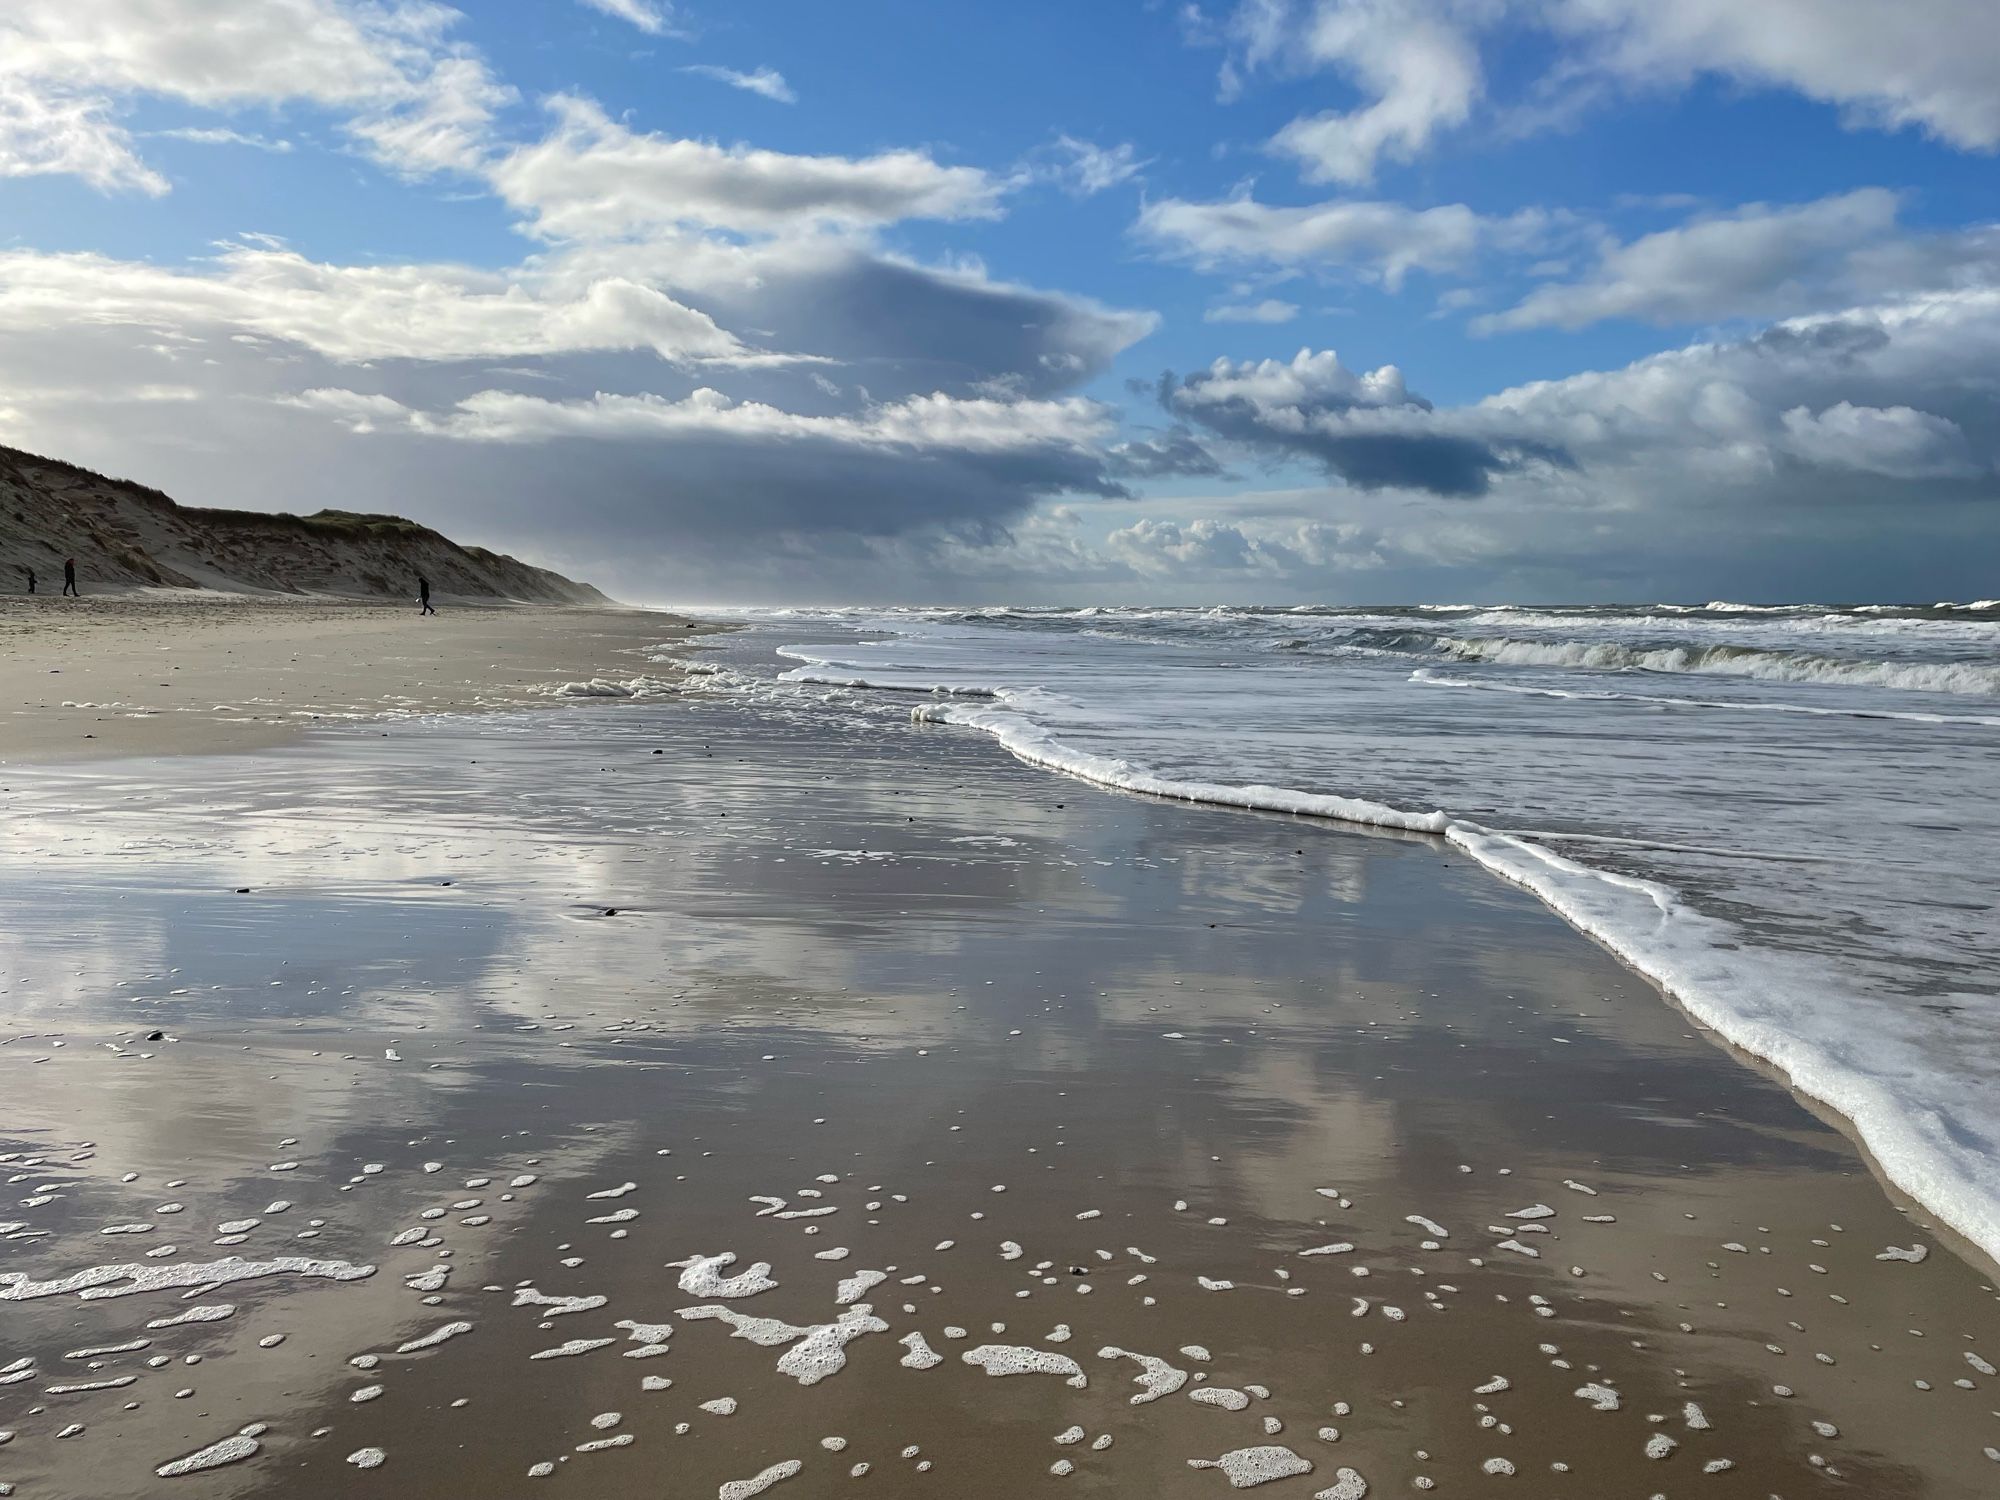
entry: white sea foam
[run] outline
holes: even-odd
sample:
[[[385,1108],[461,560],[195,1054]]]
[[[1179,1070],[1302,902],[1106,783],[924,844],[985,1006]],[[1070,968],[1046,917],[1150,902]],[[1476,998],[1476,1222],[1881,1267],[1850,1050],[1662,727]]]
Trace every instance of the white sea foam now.
[[[858,1270],[853,1275],[843,1279],[838,1284],[835,1300],[837,1305],[845,1306],[856,1302],[871,1288],[887,1280],[886,1273],[873,1270]]]
[[[688,1321],[715,1320],[729,1324],[733,1335],[761,1347],[793,1346],[777,1361],[777,1370],[809,1386],[839,1372],[846,1365],[846,1345],[865,1334],[887,1332],[888,1324],[874,1315],[870,1304],[858,1304],[846,1310],[830,1323],[806,1326],[791,1325],[776,1319],[753,1317],[716,1304],[679,1309],[676,1315]]]
[[[1244,1410],[1250,1403],[1250,1397],[1245,1392],[1231,1388],[1203,1385],[1190,1392],[1189,1399],[1199,1404],[1211,1405],[1232,1412]]]
[[[691,1296],[730,1299],[746,1298],[777,1287],[778,1283],[769,1277],[771,1265],[758,1261],[747,1270],[732,1277],[722,1276],[721,1269],[737,1262],[737,1256],[731,1251],[711,1256],[696,1256],[670,1265],[681,1270],[678,1284],[681,1291]]]
[[[474,1324],[464,1321],[456,1321],[446,1323],[430,1333],[398,1345],[395,1353],[403,1355],[435,1348],[452,1339],[473,1331]]]
[[[256,1455],[261,1446],[257,1439],[264,1430],[262,1423],[253,1425],[183,1457],[158,1466],[155,1471],[159,1477],[169,1478],[180,1477],[242,1461]]]
[[[1142,1366],[1134,1381],[1143,1389],[1128,1399],[1131,1405],[1147,1404],[1179,1391],[1189,1379],[1189,1373],[1170,1364],[1164,1359],[1111,1346],[1098,1349],[1098,1357],[1105,1359],[1130,1359]]]
[[[1724,675],[1784,683],[1811,683],[1984,696],[2000,696],[2000,665],[1972,662],[1873,661],[1735,646],[1692,646],[1638,647],[1611,641],[1547,641],[1506,637],[1447,639],[1440,649],[1458,659],[1514,665]]]
[[[579,1338],[566,1341],[561,1345],[531,1353],[529,1359],[538,1361],[582,1355],[612,1344],[615,1340],[608,1338]]]
[[[535,687],[533,691],[546,696],[582,699],[635,699],[662,696],[678,691],[677,684],[652,676],[636,676],[623,679],[594,678],[553,683]]]
[[[1773,712],[1823,717],[1879,719],[1917,723],[2000,727],[2000,716],[1939,713],[1881,707],[1833,707],[1785,702],[1695,698],[1605,690],[1563,688],[1496,681],[1485,681],[1444,674],[1427,667],[1413,670],[1409,681],[1422,685],[1497,692],[1582,702],[1622,703],[1731,712]]]
[[[989,1376],[1012,1376],[1026,1374],[1046,1374],[1064,1377],[1069,1385],[1080,1388],[1087,1383],[1087,1377],[1076,1361],[1066,1356],[1023,1346],[982,1344],[960,1355],[964,1363],[982,1369]]]
[[[1939,701],[2000,696],[1999,623],[1978,611],[1759,609],[1347,611],[1120,611],[1119,640],[1082,637],[1065,613],[852,612],[816,619],[895,634],[889,643],[854,636],[790,650],[794,682],[836,677],[904,688],[983,688],[993,696],[943,695],[914,717],[980,729],[1028,763],[1133,792],[1443,835],[1490,869],[1528,889],[1660,983],[1696,1018],[1846,1116],[1891,1181],[1990,1254],[2000,1255],[2000,939],[1991,923],[1986,851],[2000,843],[2000,786],[1989,718]],[[1456,680],[1508,687],[1507,693],[1441,694],[1412,668],[1460,661]],[[747,684],[774,636],[749,631],[732,645]],[[1634,691],[1646,675],[1704,682],[1700,693]],[[822,711],[871,713],[867,700],[847,693]]]
[[[718,1490],[718,1500],[751,1500],[778,1483],[796,1476],[804,1468],[800,1460],[786,1460],[765,1469],[752,1478],[724,1483]]]
[[[1192,1469],[1221,1469],[1233,1488],[1243,1489],[1312,1472],[1314,1464],[1288,1448],[1276,1445],[1264,1445],[1229,1451],[1214,1460],[1194,1459],[1187,1461]]]
[[[904,1367],[920,1370],[930,1369],[943,1362],[943,1357],[931,1348],[920,1331],[912,1331],[899,1341],[908,1351],[899,1362]]]
[[[191,1287],[207,1291],[238,1282],[285,1275],[340,1281],[361,1280],[374,1274],[376,1267],[336,1261],[284,1256],[258,1262],[231,1257],[207,1263],[141,1265],[133,1263],[93,1267],[40,1283],[21,1272],[0,1273],[0,1301],[22,1301],[74,1293],[88,1301]]]

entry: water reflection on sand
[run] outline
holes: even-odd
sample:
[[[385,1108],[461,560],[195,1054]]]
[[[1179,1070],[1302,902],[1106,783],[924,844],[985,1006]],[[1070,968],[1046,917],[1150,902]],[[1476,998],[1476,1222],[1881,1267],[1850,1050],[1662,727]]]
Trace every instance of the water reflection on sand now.
[[[1268,1475],[1273,1496],[1467,1490],[1510,1467],[1537,1494],[1982,1495],[2000,1474],[1991,1387],[2000,1323],[1982,1277],[1945,1251],[1882,1261],[1934,1242],[1888,1203],[1846,1143],[1531,901],[1429,843],[1109,795],[1033,773],[951,729],[889,734],[687,704],[342,733],[271,753],[11,774],[0,835],[1,1164],[0,1483],[38,1494],[155,1495],[174,1460],[199,1459],[173,1486],[306,1496],[384,1484],[439,1497],[582,1485],[594,1494],[821,1492],[852,1482],[1000,1497],[1067,1482],[1124,1493],[1213,1494]],[[213,1264],[212,1282],[107,1296],[132,1281],[48,1292],[62,1275]],[[193,1307],[231,1309],[150,1331]]]

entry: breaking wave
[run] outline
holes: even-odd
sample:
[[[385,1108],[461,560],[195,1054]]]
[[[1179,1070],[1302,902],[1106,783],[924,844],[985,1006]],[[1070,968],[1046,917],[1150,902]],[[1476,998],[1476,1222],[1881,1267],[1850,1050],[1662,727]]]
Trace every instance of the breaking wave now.
[[[1548,641],[1510,637],[1432,637],[1432,648],[1457,659],[1520,666],[1713,674],[1790,683],[1809,683],[1988,696],[2000,695],[2000,666],[1981,662],[1856,660],[1795,651],[1780,651],[1740,645],[1686,646],[1645,646],[1606,641]]]

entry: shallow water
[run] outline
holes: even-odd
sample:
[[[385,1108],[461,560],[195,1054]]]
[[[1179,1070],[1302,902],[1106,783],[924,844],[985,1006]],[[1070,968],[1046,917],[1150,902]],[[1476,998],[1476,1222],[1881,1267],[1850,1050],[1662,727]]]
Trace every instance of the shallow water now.
[[[766,696],[791,684],[845,712],[899,720],[911,711],[980,729],[1037,765],[1139,790],[1445,832],[1500,875],[1525,883],[1672,990],[1695,1013],[1851,1119],[1893,1178],[1993,1254],[2000,1254],[2000,918],[1990,850],[2000,846],[2000,606],[1930,608],[1370,609],[744,611],[753,629],[716,647],[726,682]]]
[[[1313,1496],[1359,1473],[1376,1493],[1465,1493],[1502,1459],[1538,1494],[1983,1496],[1996,1476],[1993,1381],[1967,1360],[2000,1352],[2000,1313],[1982,1276],[1941,1250],[1915,1263],[1876,1257],[1933,1241],[1886,1201],[1845,1140],[1711,1044],[1627,970],[1439,841],[1143,800],[1046,778],[962,732],[683,703],[325,734],[286,751],[10,775],[0,859],[0,1149],[10,1184],[0,1237],[0,1367],[34,1372],[0,1389],[0,1481],[27,1495],[422,1493],[704,1494],[765,1477],[777,1497],[857,1486],[1001,1497],[1068,1483],[1123,1493],[1222,1494],[1229,1478],[1189,1464],[1281,1445],[1315,1466],[1268,1493]],[[182,1267],[234,1258],[376,1268],[350,1280],[301,1269],[109,1297],[41,1285],[95,1266]],[[155,1471],[202,1452],[241,1458],[170,1479]],[[199,1305],[233,1313],[150,1329]],[[1058,1373],[982,1374],[1028,1360]],[[942,1358],[915,1368],[910,1333]]]

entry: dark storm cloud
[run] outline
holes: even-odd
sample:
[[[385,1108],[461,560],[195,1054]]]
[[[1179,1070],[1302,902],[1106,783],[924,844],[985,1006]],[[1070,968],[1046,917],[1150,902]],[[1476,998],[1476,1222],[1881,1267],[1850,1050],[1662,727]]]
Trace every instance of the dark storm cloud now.
[[[1406,489],[1456,498],[1486,494],[1496,476],[1532,460],[1561,464],[1568,460],[1559,445],[1522,435],[1468,431],[1456,416],[1436,414],[1430,402],[1408,390],[1393,365],[1366,373],[1348,370],[1333,353],[1303,351],[1291,362],[1232,363],[1226,360],[1180,379],[1164,375],[1159,387],[1161,402],[1177,416],[1256,455],[1309,459],[1346,483],[1361,489]]]
[[[1181,477],[1216,477],[1225,474],[1224,466],[1187,428],[1178,426],[1155,437],[1136,438],[1114,445],[1107,454],[1108,467],[1114,474],[1135,479]]]

